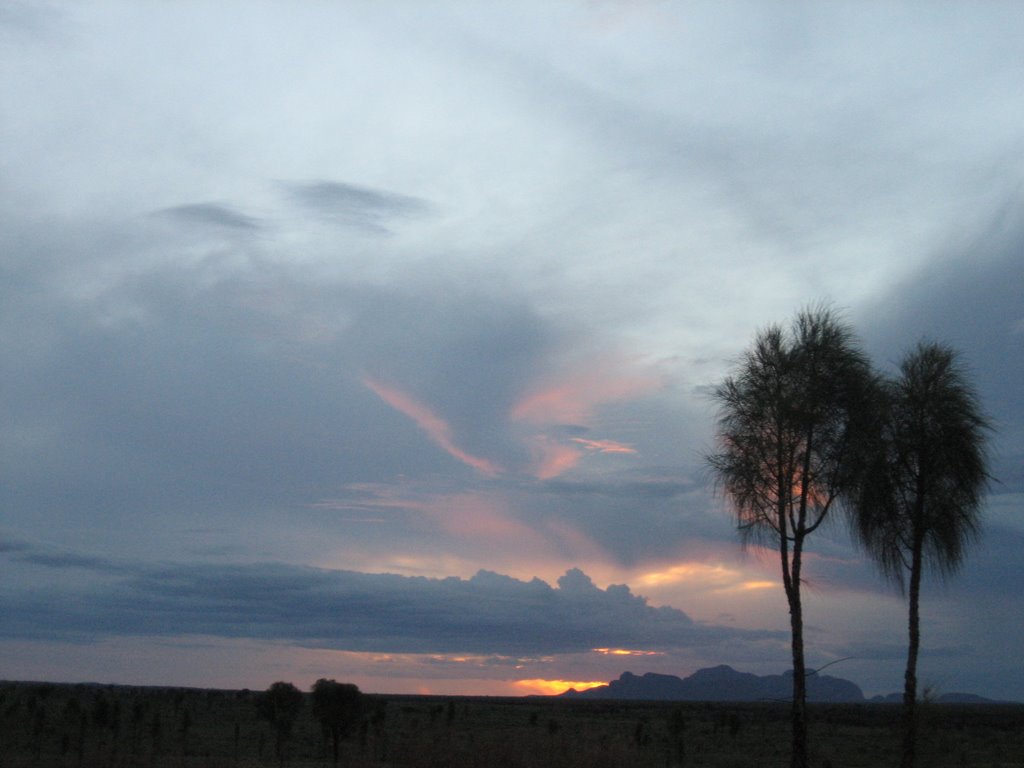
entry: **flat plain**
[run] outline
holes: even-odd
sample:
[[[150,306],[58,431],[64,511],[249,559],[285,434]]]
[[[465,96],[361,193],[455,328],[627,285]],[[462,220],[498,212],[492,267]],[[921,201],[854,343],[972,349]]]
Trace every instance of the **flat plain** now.
[[[339,765],[357,768],[636,768],[784,766],[788,763],[788,705],[783,702],[727,703],[588,701],[539,697],[515,698],[367,695],[366,715],[341,745]],[[285,765],[300,768],[333,765],[330,750],[307,699],[279,755],[273,730],[256,716],[255,691],[239,691],[76,684],[0,682],[0,768],[248,768]],[[1024,768],[1024,705],[923,705],[918,765],[930,768]],[[887,704],[812,705],[811,764],[823,768],[871,768],[898,764],[898,706]]]

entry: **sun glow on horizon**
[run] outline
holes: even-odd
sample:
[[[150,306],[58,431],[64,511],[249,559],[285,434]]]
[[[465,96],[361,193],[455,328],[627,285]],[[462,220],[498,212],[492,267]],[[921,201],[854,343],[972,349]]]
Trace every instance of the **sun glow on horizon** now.
[[[532,679],[514,681],[513,685],[518,689],[523,690],[528,694],[557,695],[572,689],[581,691],[607,685],[607,681],[576,681]]]

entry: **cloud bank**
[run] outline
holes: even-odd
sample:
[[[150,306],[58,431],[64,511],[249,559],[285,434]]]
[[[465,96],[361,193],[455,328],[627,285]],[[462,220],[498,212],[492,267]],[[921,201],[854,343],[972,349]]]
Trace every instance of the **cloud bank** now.
[[[440,579],[332,570],[273,563],[238,565],[129,565],[63,552],[49,552],[22,544],[7,543],[2,554],[20,565],[59,571],[69,580],[77,573],[93,577],[75,586],[40,587],[3,600],[5,618],[0,637],[92,641],[112,636],[174,636],[191,635],[285,641],[306,647],[394,653],[489,654],[523,657],[579,653],[607,647],[656,650],[708,648],[728,641],[755,642],[780,639],[779,632],[749,631],[695,622],[678,608],[656,608],[621,584],[601,590],[578,568],[565,572],[555,588],[537,578],[527,582],[484,570],[469,579],[451,577]]]

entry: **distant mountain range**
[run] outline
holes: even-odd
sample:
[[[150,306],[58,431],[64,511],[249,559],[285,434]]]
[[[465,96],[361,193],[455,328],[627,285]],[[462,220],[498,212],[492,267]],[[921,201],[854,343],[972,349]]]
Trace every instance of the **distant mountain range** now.
[[[738,671],[727,665],[720,665],[715,667],[702,669],[685,678],[670,675],[647,673],[640,676],[627,672],[608,684],[582,691],[571,689],[560,696],[583,699],[706,701],[740,702],[745,701],[789,701],[792,696],[792,672],[763,676]],[[897,703],[902,701],[902,694],[893,694],[866,699],[860,687],[851,681],[826,675],[813,674],[807,678],[807,699],[811,702],[854,703]],[[936,698],[937,703],[988,703],[992,700],[970,694],[949,693]]]

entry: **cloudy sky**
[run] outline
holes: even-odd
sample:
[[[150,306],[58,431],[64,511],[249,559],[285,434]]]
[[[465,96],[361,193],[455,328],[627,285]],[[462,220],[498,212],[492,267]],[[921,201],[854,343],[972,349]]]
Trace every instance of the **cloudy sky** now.
[[[760,329],[820,300],[841,309],[883,371],[923,337],[959,348],[997,429],[984,535],[955,580],[925,582],[921,682],[937,689],[1024,700],[1024,404],[1024,11],[1018,3],[805,4],[567,0],[563,2],[0,2],[0,678],[260,688],[283,678],[303,687],[328,676],[377,692],[525,694],[647,671],[685,675],[718,662],[765,675],[788,668],[788,620],[775,558],[740,548],[725,502],[713,497],[701,458],[713,447],[714,407],[706,395]],[[814,535],[806,567],[807,662],[858,682],[869,695],[901,689],[906,608],[837,527]]]

